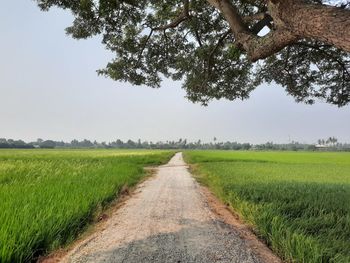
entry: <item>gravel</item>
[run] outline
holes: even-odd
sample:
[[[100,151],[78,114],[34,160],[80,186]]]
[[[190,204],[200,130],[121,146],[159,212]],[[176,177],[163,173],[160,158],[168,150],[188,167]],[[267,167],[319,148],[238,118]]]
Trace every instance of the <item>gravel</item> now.
[[[104,228],[91,236],[77,246],[63,258],[62,262],[131,262],[135,263],[150,262],[173,262],[177,263],[184,262],[219,262],[226,263],[230,262],[244,263],[263,262],[253,252],[235,228],[223,222],[210,208],[205,198],[201,193],[200,188],[189,172],[180,152],[178,153],[167,164],[159,167],[155,176],[142,183],[131,198],[126,201],[107,221]]]

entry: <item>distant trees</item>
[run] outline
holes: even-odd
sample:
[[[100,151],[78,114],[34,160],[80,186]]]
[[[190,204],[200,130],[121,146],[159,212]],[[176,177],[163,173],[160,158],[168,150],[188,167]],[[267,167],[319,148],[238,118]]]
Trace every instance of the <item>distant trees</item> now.
[[[338,141],[337,138],[333,137],[329,137],[327,140],[327,143],[332,145],[333,147],[337,142]]]
[[[104,142],[100,143],[96,141],[92,142],[89,140],[85,139],[81,141],[75,139],[70,142],[57,141],[49,140],[38,139],[34,142],[26,143],[23,141],[16,141],[9,139],[0,139],[0,148],[43,148],[47,149],[58,148],[104,148],[127,149],[204,149],[239,150],[247,150],[251,149],[253,145],[248,143],[228,142],[217,142],[217,139],[215,137],[214,143],[203,143],[200,139],[195,142],[188,142],[187,139],[180,138],[178,141],[171,141],[161,142],[163,141],[153,142],[143,141],[140,139],[134,141],[130,139],[125,142],[119,139],[108,143]]]
[[[350,151],[350,144],[348,143],[339,143],[337,138],[333,137],[329,137],[328,139],[318,139],[316,145],[312,144],[305,144],[297,142],[292,141],[291,143],[285,144],[275,144],[272,142],[268,142],[264,144],[254,145],[254,149],[261,150],[280,150],[297,151],[301,150],[310,151],[321,150],[319,149],[325,150],[329,149],[333,151]]]
[[[52,149],[56,147],[56,142],[55,142],[51,140],[45,140],[47,141],[42,141],[44,142],[40,143],[39,147],[40,145],[40,148]]]
[[[335,147],[337,145],[338,139],[334,137],[330,137],[325,140],[326,139],[318,139],[318,145],[320,146],[331,147],[329,146]]]
[[[339,143],[337,138],[333,137],[329,137],[328,139],[319,139],[316,145],[312,144],[305,144],[293,141],[287,144],[276,144],[272,142],[268,142],[263,144],[258,144],[254,145],[249,143],[240,143],[233,141],[220,142],[214,137],[213,142],[203,142],[200,140],[193,142],[189,142],[185,139],[181,138],[176,141],[166,141],[150,142],[139,139],[136,142],[130,139],[125,142],[119,139],[111,142],[97,142],[96,140],[92,142],[86,139],[80,141],[75,139],[70,142],[47,140],[39,139],[34,142],[27,143],[22,140],[16,140],[0,138],[0,148],[43,148],[47,149],[58,148],[71,148],[114,149],[180,149],[225,150],[266,150],[289,151],[298,151],[302,150],[307,151],[312,151],[320,149],[327,150],[329,147],[331,150],[344,151],[350,151],[350,144],[343,143]]]
[[[276,144],[272,142],[268,142],[264,144],[259,144],[254,146],[254,149],[259,150],[271,150],[290,151],[310,150],[315,150],[315,146],[313,145],[308,144],[304,144],[297,142],[292,141],[291,143],[285,144]]]
[[[18,148],[22,149],[29,148],[33,148],[35,147],[31,144],[26,143],[22,140],[16,140],[8,139],[8,140],[4,138],[0,138],[0,148]]]

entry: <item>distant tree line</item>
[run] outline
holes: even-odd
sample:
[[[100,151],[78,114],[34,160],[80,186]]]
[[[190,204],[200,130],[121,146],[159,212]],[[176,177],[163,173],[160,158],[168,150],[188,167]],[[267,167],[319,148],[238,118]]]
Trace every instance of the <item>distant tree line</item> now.
[[[292,151],[298,151],[302,150],[307,151],[323,150],[342,151],[350,151],[350,144],[346,143],[339,143],[335,137],[330,137],[327,139],[319,139],[316,144],[306,144],[297,142],[293,142],[285,144],[278,144],[271,142],[261,144],[241,143],[228,141],[224,142],[218,142],[214,136],[213,142],[203,142],[199,140],[195,142],[188,142],[187,139],[180,139],[176,141],[160,141],[156,142],[139,140],[135,141],[131,140],[123,141],[119,139],[111,142],[102,142],[92,141],[85,139],[80,141],[75,139],[70,142],[59,141],[38,139],[33,142],[25,142],[22,140],[17,140],[0,138],[0,148],[13,148],[26,149],[41,148],[45,149],[64,148],[87,148],[96,149],[100,148],[105,149],[111,148],[112,149],[197,149],[220,150],[269,150]]]
[[[34,148],[34,146],[32,144],[24,142],[23,140],[16,140],[0,138],[0,148],[24,148],[22,149],[29,148]]]

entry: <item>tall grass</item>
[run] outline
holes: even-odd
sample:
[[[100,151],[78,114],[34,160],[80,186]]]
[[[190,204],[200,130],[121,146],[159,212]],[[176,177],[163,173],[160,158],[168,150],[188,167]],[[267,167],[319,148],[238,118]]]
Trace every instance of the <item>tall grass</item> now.
[[[116,197],[124,185],[131,186],[140,180],[144,174],[142,167],[149,165],[157,165],[166,162],[173,153],[164,151],[137,151],[89,150],[0,150],[0,262],[24,262],[32,260],[38,255],[54,249],[73,240],[92,219],[96,210],[104,206]]]
[[[350,153],[275,152],[245,152],[193,151],[185,153],[187,161],[197,164],[194,169],[200,180],[207,185],[223,200],[239,213],[244,220],[255,228],[257,232],[271,247],[276,252],[288,262],[306,262],[311,263],[334,262],[350,262]]]

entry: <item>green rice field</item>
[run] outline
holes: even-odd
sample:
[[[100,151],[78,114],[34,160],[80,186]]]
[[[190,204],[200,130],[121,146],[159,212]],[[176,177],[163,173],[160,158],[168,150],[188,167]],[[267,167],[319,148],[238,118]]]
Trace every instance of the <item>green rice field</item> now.
[[[11,262],[26,262],[34,260],[38,255],[44,254],[72,241],[88,224],[92,222],[97,213],[118,196],[123,186],[131,186],[138,182],[145,174],[143,167],[162,164],[167,162],[174,153],[170,151],[126,150],[0,150],[0,262],[4,263]]]
[[[192,168],[199,181],[207,186],[244,219],[271,248],[287,262],[294,262],[317,263],[328,262],[341,263],[350,262],[350,153],[312,152],[256,152],[248,151],[244,152],[222,151],[187,151],[184,158],[193,165]]]

